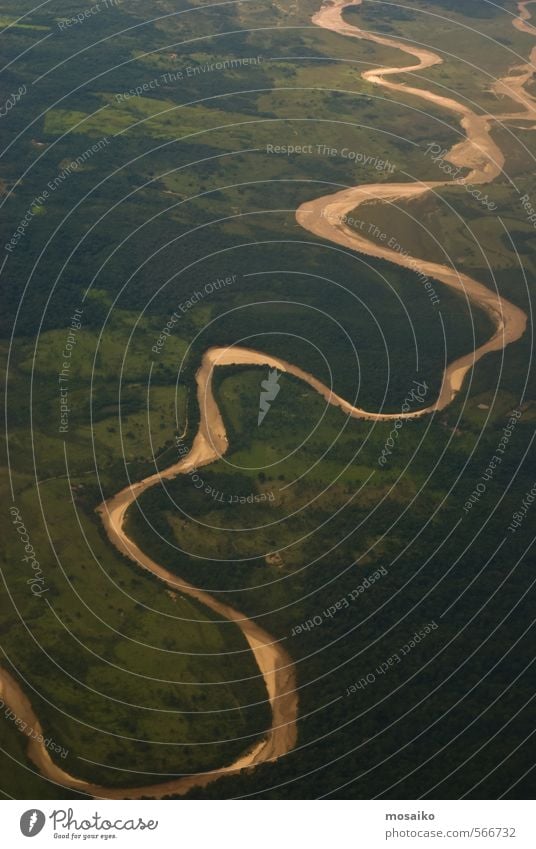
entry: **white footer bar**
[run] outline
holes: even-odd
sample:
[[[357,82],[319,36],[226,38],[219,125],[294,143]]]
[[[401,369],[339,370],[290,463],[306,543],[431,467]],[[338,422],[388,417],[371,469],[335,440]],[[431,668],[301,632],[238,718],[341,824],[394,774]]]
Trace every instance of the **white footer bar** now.
[[[417,849],[536,849],[536,835],[532,801],[428,801],[424,802],[392,801],[188,801],[178,800],[146,801],[38,801],[4,801],[1,807],[3,844],[7,847],[31,846],[37,848],[70,844],[127,847],[184,847],[190,849],[332,849],[392,847]]]

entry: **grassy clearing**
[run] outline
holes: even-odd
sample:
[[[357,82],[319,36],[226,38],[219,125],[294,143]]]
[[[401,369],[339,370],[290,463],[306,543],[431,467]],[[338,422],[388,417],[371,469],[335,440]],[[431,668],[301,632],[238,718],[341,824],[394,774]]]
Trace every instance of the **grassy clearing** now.
[[[18,18],[6,15],[0,15],[0,27],[4,28],[9,27],[15,30],[23,30],[46,31],[50,29],[48,26],[30,23],[26,17],[24,21],[18,22]]]

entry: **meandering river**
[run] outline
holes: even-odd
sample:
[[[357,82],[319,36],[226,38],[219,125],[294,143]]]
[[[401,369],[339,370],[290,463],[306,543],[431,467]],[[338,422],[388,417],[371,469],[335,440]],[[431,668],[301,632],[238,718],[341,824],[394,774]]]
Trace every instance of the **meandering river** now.
[[[408,201],[454,183],[450,181],[425,182],[377,184],[349,188],[300,205],[296,214],[297,222],[310,233],[355,251],[415,270],[415,263],[424,274],[465,295],[475,308],[482,309],[490,316],[495,329],[489,341],[446,366],[438,398],[427,408],[406,413],[389,414],[362,410],[347,402],[310,374],[283,360],[245,347],[213,348],[206,350],[196,376],[200,423],[189,454],[167,469],[129,486],[97,508],[111,543],[122,553],[170,587],[179,590],[239,626],[252,651],[268,693],[272,714],[271,728],[262,738],[233,763],[216,771],[175,778],[161,783],[133,788],[109,788],[81,780],[69,774],[52,760],[45,745],[35,739],[43,730],[21,685],[4,669],[0,669],[0,698],[27,727],[28,756],[41,774],[57,784],[99,798],[158,798],[183,794],[192,788],[205,786],[219,777],[274,760],[288,753],[296,745],[298,709],[295,666],[283,646],[244,614],[177,577],[145,554],[125,532],[125,517],[128,509],[142,493],[163,479],[170,479],[215,461],[229,449],[225,426],[212,391],[213,369],[233,364],[268,366],[296,376],[321,394],[326,400],[352,417],[376,420],[421,416],[447,407],[459,391],[467,373],[485,354],[500,350],[519,339],[525,331],[527,318],[523,311],[491,289],[454,268],[407,255],[370,241],[347,225],[348,215],[366,201]],[[536,122],[536,103],[523,88],[534,72],[529,63],[517,66],[507,76],[495,83],[494,90],[522,107],[521,111],[501,115],[479,114],[452,98],[390,79],[394,76],[422,71],[444,61],[436,53],[396,39],[370,33],[344,22],[343,9],[361,4],[362,0],[326,2],[313,18],[315,25],[350,38],[364,39],[401,50],[417,61],[407,67],[384,67],[363,72],[363,77],[370,83],[433,103],[457,117],[465,133],[465,139],[448,151],[447,160],[470,171],[457,185],[490,183],[501,173],[505,157],[490,133],[494,123],[511,120]],[[528,10],[531,0],[518,3],[519,17],[512,20],[515,27],[536,36]]]

